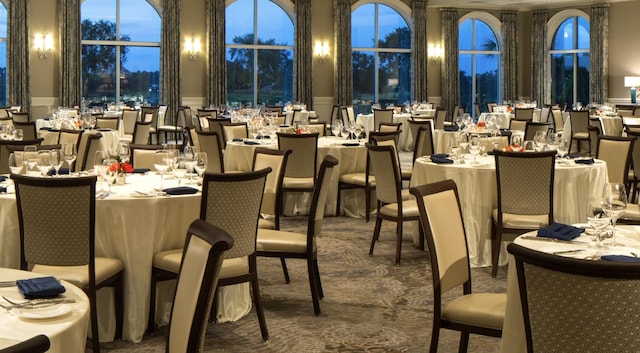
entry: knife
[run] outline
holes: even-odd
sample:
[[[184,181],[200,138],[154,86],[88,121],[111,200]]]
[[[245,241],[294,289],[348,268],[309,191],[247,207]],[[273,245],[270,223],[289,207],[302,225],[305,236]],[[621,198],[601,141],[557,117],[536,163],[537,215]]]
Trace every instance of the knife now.
[[[30,308],[46,306],[65,303],[75,303],[76,300],[72,298],[56,298],[36,299],[28,300],[23,302],[19,302],[12,300],[6,299],[8,298],[3,297],[6,301],[12,304],[11,308]]]
[[[571,241],[567,240],[562,240],[554,238],[550,238],[535,236],[521,236],[522,239],[543,241],[559,243],[570,244],[584,243],[588,243],[589,242],[572,240]]]

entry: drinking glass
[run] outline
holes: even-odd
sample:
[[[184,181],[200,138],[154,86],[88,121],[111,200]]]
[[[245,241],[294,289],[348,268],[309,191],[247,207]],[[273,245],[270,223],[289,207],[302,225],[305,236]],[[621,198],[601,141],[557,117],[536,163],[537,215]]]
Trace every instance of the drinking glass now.
[[[527,152],[535,152],[536,150],[535,144],[534,141],[530,140],[525,140],[523,144],[523,150]]]
[[[20,174],[20,173],[23,169],[23,164],[19,162],[17,158],[16,157],[15,153],[11,153],[9,156],[9,168],[11,172],[11,174]]]
[[[556,147],[557,153],[559,158],[567,157],[567,154],[569,150],[569,141],[561,136],[557,136],[556,139]]]
[[[43,151],[38,151],[37,158],[37,167],[40,172],[41,176],[47,176],[48,172],[52,169],[53,165],[51,154],[49,150],[41,150]]]
[[[94,174],[98,177],[98,184],[101,187],[96,191],[104,192],[105,190],[103,184],[105,180],[104,176],[109,166],[105,163],[109,158],[108,152],[102,151],[96,151],[94,157],[93,166],[93,170]]]
[[[174,160],[174,164],[172,170],[173,175],[178,179],[178,185],[181,185],[182,179],[186,176],[188,171],[186,162],[185,157],[179,157]]]
[[[55,168],[55,176],[59,176],[59,171],[64,161],[61,152],[61,150],[55,149],[51,149],[50,152],[54,170]]]
[[[497,149],[500,142],[501,136],[502,138],[501,133],[500,131],[496,129],[491,132],[491,144],[493,145],[493,149],[495,150]]]
[[[479,136],[475,135],[472,135],[469,140],[469,150],[471,154],[473,157],[473,164],[478,164],[477,157],[480,152],[480,141]]]
[[[468,137],[467,133],[460,133],[458,137],[458,139],[460,147],[460,153],[462,154],[467,153],[469,144]]]
[[[537,131],[534,137],[535,151],[539,152],[543,151],[546,145],[546,137],[547,133],[544,131]]]
[[[63,143],[60,150],[63,159],[67,162],[69,169],[69,174],[71,174],[72,168],[72,163],[76,160],[77,156],[77,152],[76,145],[75,143]]]
[[[459,160],[460,156],[460,145],[458,139],[453,139],[452,138],[450,147],[451,151],[451,154],[454,159],[455,160]]]
[[[557,151],[558,140],[558,136],[560,136],[556,133],[549,133],[547,136],[547,148],[550,150]]]
[[[455,121],[455,123],[459,130],[461,130],[463,125],[463,120],[461,116],[456,116]]]
[[[627,205],[627,196],[626,189],[624,184],[611,182],[604,185],[603,194],[602,192],[604,210],[611,220],[612,230],[606,235],[611,238],[611,245],[617,245],[615,236],[617,219],[625,212]]]
[[[519,134],[513,134],[511,137],[511,144],[510,146],[512,151],[517,152],[521,152],[523,148],[522,146],[523,142],[523,136]]]
[[[195,165],[194,167],[199,177],[202,177],[203,173],[205,172],[207,168],[208,162],[207,154],[204,152],[199,152],[195,154]]]
[[[14,140],[21,141],[23,140],[24,134],[23,129],[15,129],[14,132]]]
[[[163,193],[163,183],[164,175],[170,168],[170,161],[172,158],[168,151],[164,150],[156,151],[154,158],[154,167],[160,175],[160,184],[158,192],[159,194]]]
[[[110,157],[103,160],[102,165],[102,177],[105,185],[104,190],[109,193],[111,193],[111,189],[110,187],[115,181],[117,177],[118,169],[117,163],[116,159]]]
[[[586,213],[586,217],[588,225],[594,230],[595,236],[595,246],[599,248],[604,246],[602,242],[602,237],[601,233],[608,227],[611,221],[607,214],[604,210],[603,203],[603,199],[600,197],[595,197],[591,196],[587,202]]]
[[[125,162],[129,159],[130,155],[130,147],[128,142],[120,142],[118,146],[118,155],[120,159],[120,161],[124,163]]]
[[[341,121],[337,120],[333,122],[332,128],[332,132],[334,136],[339,137],[342,129],[342,125]]]

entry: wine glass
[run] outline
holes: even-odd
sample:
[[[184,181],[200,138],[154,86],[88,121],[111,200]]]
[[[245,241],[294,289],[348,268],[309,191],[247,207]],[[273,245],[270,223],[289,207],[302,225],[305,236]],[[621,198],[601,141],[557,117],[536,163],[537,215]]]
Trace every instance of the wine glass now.
[[[625,184],[612,182],[604,185],[602,196],[603,198],[603,207],[606,213],[611,219],[612,228],[608,235],[611,237],[611,245],[617,245],[615,236],[617,219],[625,212],[627,205],[627,196]]]
[[[500,131],[498,129],[491,131],[491,143],[493,147],[494,151],[495,150],[497,149],[499,144],[500,144],[500,140],[502,136]]]
[[[603,230],[607,228],[611,221],[604,210],[603,203],[604,200],[600,197],[595,197],[591,196],[587,202],[586,213],[587,222],[590,227],[593,228],[595,235],[596,247],[599,248],[603,247],[601,234]]]
[[[469,140],[469,150],[473,158],[472,164],[478,164],[477,157],[480,152],[480,139],[478,135],[472,135]]]
[[[561,136],[558,136],[556,140],[557,144],[556,147],[558,156],[561,158],[566,157],[569,150],[569,143],[566,139]]]
[[[111,189],[110,187],[115,181],[117,177],[118,169],[117,163],[116,159],[108,157],[110,158],[103,159],[102,164],[102,177],[104,182],[105,188],[105,192],[111,193]]]
[[[469,144],[468,137],[467,133],[460,133],[458,137],[459,144],[460,146],[460,150],[461,154],[467,153]]]
[[[20,174],[23,168],[23,164],[19,162],[15,153],[11,153],[9,156],[9,167],[11,174]]]
[[[342,129],[342,125],[341,121],[337,120],[333,122],[332,128],[332,132],[334,136],[339,137]]]
[[[199,152],[194,155],[195,161],[195,165],[194,167],[199,177],[202,177],[203,173],[206,171],[208,163],[208,158],[206,153],[204,152]]]
[[[172,170],[173,175],[178,179],[178,185],[181,185],[182,179],[186,176],[188,171],[186,161],[186,157],[178,157],[174,159],[174,164]]]
[[[550,150],[557,151],[558,141],[558,134],[556,133],[549,133],[547,136],[547,148]]]
[[[460,156],[460,147],[459,140],[457,139],[452,139],[451,142],[450,148],[452,157],[456,160],[458,160]]]
[[[71,174],[72,168],[72,163],[76,160],[77,156],[77,152],[76,145],[75,143],[63,143],[60,150],[61,152],[62,158],[67,162],[69,169],[69,174]]]
[[[164,194],[163,189],[163,183],[164,175],[170,168],[170,161],[172,157],[167,150],[159,150],[155,152],[154,161],[154,167],[160,175],[160,184],[158,194]]]
[[[535,151],[539,152],[543,151],[546,145],[546,132],[544,131],[537,131],[534,137]]]
[[[47,176],[48,172],[52,169],[53,165],[51,154],[49,150],[40,150],[42,151],[38,151],[37,158],[37,167],[40,172],[41,176]]]
[[[510,146],[512,151],[517,152],[521,152],[523,148],[522,143],[523,145],[523,136],[520,134],[513,134],[511,137],[511,144]]]
[[[462,129],[463,121],[462,117],[458,115],[455,119],[455,123],[459,130],[461,130]]]
[[[109,159],[109,154],[105,151],[96,151],[94,157],[93,166],[93,170],[94,174],[98,177],[98,180],[100,187],[98,191],[103,192],[105,191],[103,184],[105,180],[104,175],[106,173],[106,169],[108,169],[108,165],[104,161]]]
[[[129,159],[130,155],[130,147],[128,142],[120,142],[118,146],[118,155],[122,163],[126,162]]]
[[[51,149],[50,152],[54,170],[55,168],[55,176],[59,176],[59,171],[64,161],[62,157],[61,150],[57,149]]]

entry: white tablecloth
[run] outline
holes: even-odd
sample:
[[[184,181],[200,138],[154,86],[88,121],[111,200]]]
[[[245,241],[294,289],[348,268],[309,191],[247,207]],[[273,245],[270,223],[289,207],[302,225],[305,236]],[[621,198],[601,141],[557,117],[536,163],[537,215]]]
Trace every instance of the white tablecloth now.
[[[366,148],[362,143],[358,146],[342,146],[343,139],[332,137],[321,137],[318,141],[317,163],[318,167],[326,155],[330,155],[338,159],[339,163],[332,179],[327,198],[325,209],[327,215],[336,215],[336,207],[339,175],[350,173],[364,172],[366,168]],[[225,171],[250,171],[252,167],[253,154],[256,147],[277,148],[277,142],[266,140],[268,144],[256,145],[248,145],[241,142],[228,142],[224,155]],[[365,198],[363,190],[353,189],[341,191],[342,196],[340,213],[350,217],[363,217],[365,213]],[[284,215],[307,214],[311,199],[311,193],[290,193],[285,196],[284,205]]]
[[[507,277],[507,304],[503,328],[503,332],[500,353],[526,353],[526,341],[521,303],[517,275],[513,256],[509,255],[509,265]],[[622,226],[618,225],[617,230],[616,242],[625,245],[606,250],[604,254],[613,254],[630,255],[629,251],[636,251],[640,250],[640,226]],[[515,239],[516,244],[539,251],[550,253],[554,251],[559,251],[575,249],[579,248],[588,250],[569,256],[583,258],[593,254],[595,249],[587,249],[590,244],[580,244],[576,245],[523,239],[522,236]],[[584,234],[574,240],[588,242],[592,241],[591,237]],[[537,235],[537,232],[531,232],[524,235],[533,236]],[[594,311],[599,309],[594,307]]]
[[[420,185],[452,178],[456,183],[458,188],[468,242],[471,266],[491,266],[491,238],[492,210],[497,207],[497,186],[495,172],[494,156],[479,158],[479,165],[475,166],[468,164],[434,164],[426,158],[417,159],[413,169],[411,185]],[[589,196],[600,196],[602,187],[607,180],[607,171],[606,164],[601,160],[592,165],[574,164],[570,166],[556,165],[554,180],[554,218],[556,222],[567,223],[576,223],[584,221],[584,211]],[[507,258],[503,243],[500,256],[502,265],[507,263]],[[414,239],[417,233],[414,228]]]
[[[316,117],[316,113],[315,111],[311,111],[301,110],[296,116],[296,121],[300,121],[305,120]],[[293,111],[286,111],[285,114],[286,118],[285,121],[288,125],[293,123]]]
[[[76,299],[75,303],[60,304],[55,307],[47,307],[46,309],[68,307],[70,312],[56,317],[37,319],[24,319],[3,309],[0,310],[0,349],[30,338],[39,334],[45,334],[50,340],[51,346],[47,353],[84,353],[86,344],[90,313],[89,308],[89,299],[82,290],[65,281],[61,282],[66,289],[64,297]],[[0,280],[4,281],[40,277],[44,276],[37,273],[4,268],[0,268]],[[22,300],[23,296],[16,287],[0,287],[0,295]],[[3,305],[9,304],[0,298]],[[37,313],[39,309],[30,309]]]
[[[112,185],[112,193],[108,198],[96,200],[96,255],[101,256],[114,257],[123,261],[125,270],[124,330],[123,339],[136,342],[141,340],[147,327],[150,286],[150,278],[153,255],[159,251],[182,248],[186,237],[186,232],[190,223],[199,217],[201,195],[197,194],[165,197],[135,195],[134,191],[150,191],[159,185],[160,180],[158,175],[153,173],[145,176],[136,174],[127,174],[127,185]],[[14,194],[0,194],[0,201],[0,241],[3,245],[0,254],[0,267],[19,268],[20,247],[19,226]],[[236,286],[227,286],[221,289],[220,303],[218,309],[219,321],[234,321],[247,314],[252,307],[247,283]],[[101,290],[98,293],[99,306],[100,340],[108,340],[113,338],[115,331],[115,322],[111,314],[112,306],[109,291]],[[173,299],[174,281],[159,283],[157,317],[159,321],[166,323],[169,317],[169,309]],[[163,187],[177,186],[177,180],[165,180]]]
[[[405,113],[401,113],[399,114],[394,114],[393,119],[394,123],[401,123],[401,131],[398,142],[398,149],[406,151],[411,151],[413,148],[413,142],[410,129],[409,122],[411,119],[411,114]],[[374,121],[373,114],[358,114],[356,121],[362,126],[363,126],[368,136],[368,131],[375,131]]]

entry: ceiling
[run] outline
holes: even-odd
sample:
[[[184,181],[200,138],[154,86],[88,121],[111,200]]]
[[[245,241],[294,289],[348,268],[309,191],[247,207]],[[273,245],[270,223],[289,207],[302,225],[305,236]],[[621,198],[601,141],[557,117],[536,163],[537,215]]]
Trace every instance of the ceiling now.
[[[449,7],[475,9],[498,9],[503,10],[507,9],[512,10],[531,10],[545,8],[551,8],[570,7],[590,5],[596,3],[602,3],[602,0],[516,0],[429,0],[428,3],[429,7]],[[628,1],[630,0],[610,0],[606,2],[617,2]]]

